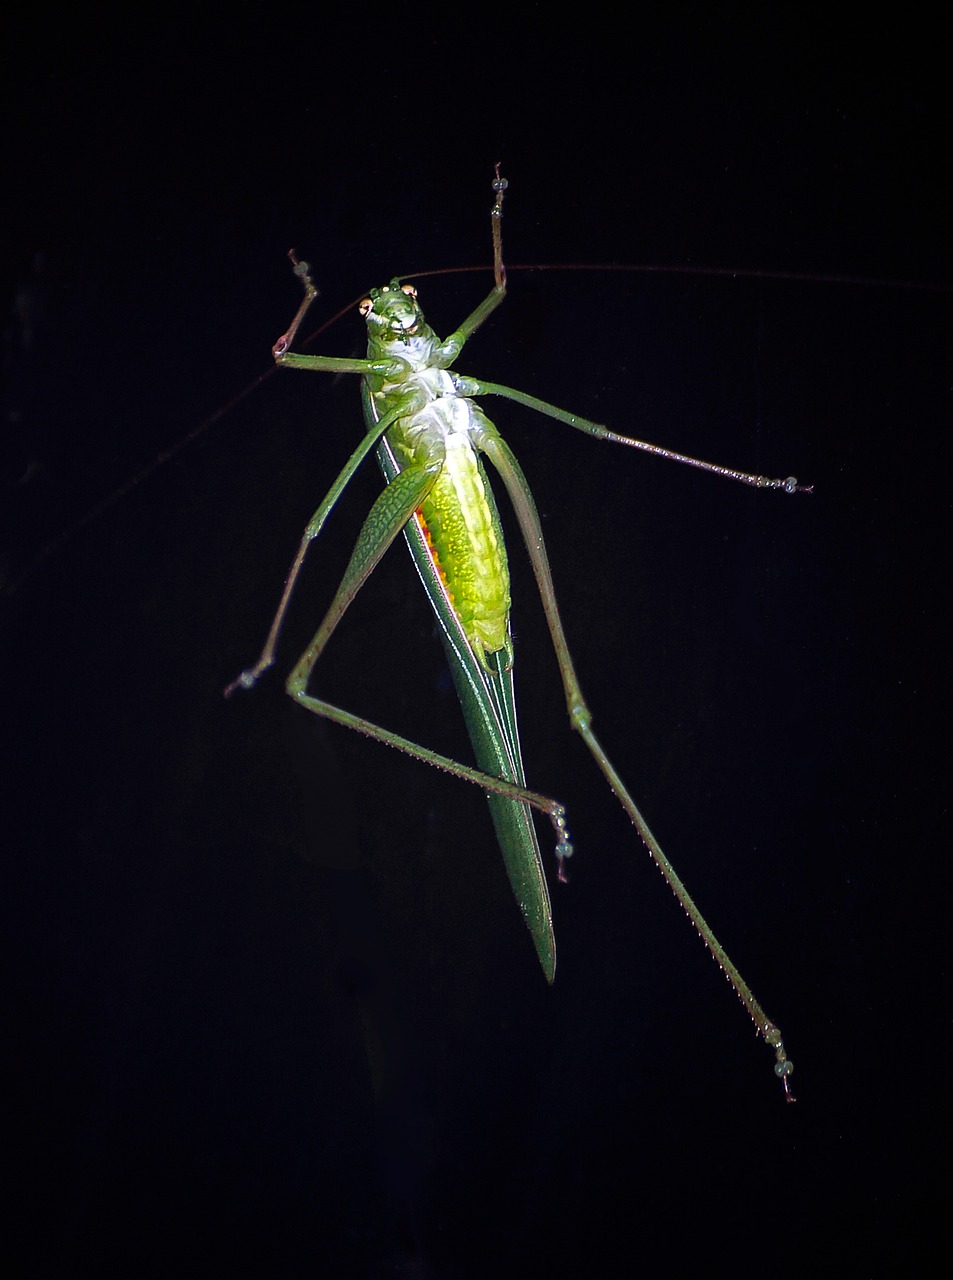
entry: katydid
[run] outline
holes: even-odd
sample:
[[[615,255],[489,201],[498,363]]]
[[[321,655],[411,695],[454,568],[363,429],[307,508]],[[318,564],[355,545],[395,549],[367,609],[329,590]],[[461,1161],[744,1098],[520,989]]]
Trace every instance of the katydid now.
[[[778,1027],[768,1018],[692,900],[596,738],[565,639],[535,503],[518,461],[475,399],[489,394],[512,400],[601,440],[640,449],[760,488],[810,491],[792,478],[770,479],[705,462],[629,437],[506,386],[461,375],[452,369],[466,342],[501,303],[507,291],[500,222],[507,183],[497,168],[491,213],[494,283],[488,295],[449,337],[441,342],[427,325],[413,287],[397,279],[371,291],[360,305],[368,336],[367,358],[354,359],[298,354],[289,349],[316,293],[307,264],[290,255],[305,294],[290,327],[272,348],[278,366],[361,375],[365,433],[305,529],[262,653],[224,692],[251,688],[274,662],[277,640],[307,551],[362,461],[374,448],[387,484],[363,524],[345,574],[321,625],[285,683],[288,694],[312,713],[359,731],[484,789],[510,881],[548,982],[555,977],[555,946],[550,899],[530,809],[545,813],[554,827],[559,880],[573,850],[562,804],[526,787],[516,717],[508,567],[499,515],[481,458],[497,472],[515,511],[535,575],[560,670],[569,717],[675,895],[772,1050],[789,1101],[791,1068]],[[435,614],[479,768],[461,764],[328,703],[307,691],[312,670],[340,619],[401,530]]]

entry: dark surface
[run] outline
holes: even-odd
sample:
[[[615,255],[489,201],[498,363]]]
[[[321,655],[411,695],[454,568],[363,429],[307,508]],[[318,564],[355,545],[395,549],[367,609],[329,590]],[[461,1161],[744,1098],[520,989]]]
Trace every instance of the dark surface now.
[[[6,140],[15,178],[2,265],[9,290],[4,444],[5,880],[9,1134],[21,1275],[552,1276],[666,1271],[718,1275],[911,1275],[932,1252],[947,1208],[946,954],[947,665],[937,643],[946,592],[950,298],[942,289],[821,283],[818,274],[950,285],[936,33],[687,25],[624,43],[618,30],[560,28],[548,9],[516,29],[492,10],[460,27],[331,29],[246,7],[239,18],[164,14],[151,29],[37,19],[5,43]],[[534,485],[578,670],[605,743],[701,907],[787,1038],[799,1102],[786,1107],[771,1062],[566,724],[540,611],[514,541],[518,679],[530,782],[566,800],[578,851],[569,888],[555,886],[558,979],[547,989],[511,898],[480,794],[376,746],[314,722],[281,697],[281,679],[319,619],[379,481],[372,468],[355,482],[306,577],[274,672],[255,693],[224,702],[220,690],[258,651],[300,531],[361,430],[354,382],[287,372],[269,380],[80,531],[60,535],[253,379],[298,301],[283,254],[292,244],[315,265],[317,322],[393,272],[489,261],[489,180],[499,159],[511,183],[503,232],[510,262],[652,263],[798,271],[800,281],[610,272],[512,273],[511,296],[459,365],[690,454],[814,482],[811,498],[754,492],[593,442],[502,402],[489,406]],[[432,624],[405,551],[395,550],[343,628],[319,676],[327,696],[446,751],[468,751]],[[448,331],[487,289],[489,275],[420,281],[421,299],[437,331]],[[362,326],[353,313],[316,344],[329,353],[359,352]]]

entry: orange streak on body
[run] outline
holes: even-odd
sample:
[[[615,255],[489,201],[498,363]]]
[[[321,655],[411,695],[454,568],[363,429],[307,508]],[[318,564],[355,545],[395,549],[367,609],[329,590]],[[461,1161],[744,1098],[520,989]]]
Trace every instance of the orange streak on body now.
[[[423,532],[431,558],[436,568],[449,600],[454,605],[454,598],[444,568],[441,563],[438,551],[421,508],[417,508],[414,514],[419,526]]]

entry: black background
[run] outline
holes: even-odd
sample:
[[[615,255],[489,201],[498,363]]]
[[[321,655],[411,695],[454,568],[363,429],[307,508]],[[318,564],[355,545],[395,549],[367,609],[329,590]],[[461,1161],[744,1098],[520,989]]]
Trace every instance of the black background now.
[[[603,19],[559,19],[551,7],[383,20],[251,6],[115,18],[29,14],[4,37],[7,319],[4,436],[5,908],[9,1141],[20,1274],[554,1276],[701,1268],[722,1277],[827,1269],[852,1276],[912,1275],[933,1250],[947,1209],[946,668],[939,655],[949,494],[949,213],[938,30],[909,10],[900,29],[835,28],[806,16],[726,25],[692,11],[664,23],[637,16],[639,40]],[[815,483],[811,498],[759,493],[594,442],[500,401],[489,410],[523,461],[541,509],[570,640],[600,735],[701,907],[787,1038],[799,1102],[788,1107],[761,1045],[566,723],[533,585],[513,540],[518,683],[529,781],[566,800],[577,846],[570,887],[554,891],[559,972],[548,990],[512,901],[480,794],[303,714],[281,695],[281,677],[315,626],[380,482],[372,466],[354,482],[305,576],[275,672],[252,694],[224,701],[220,690],[258,652],[301,529],[362,429],[355,381],[283,372],[230,403],[262,371],[299,298],[283,254],[292,245],[315,266],[315,323],[395,272],[488,263],[491,167],[500,159],[510,183],[503,234],[509,263],[607,263],[608,271],[511,272],[511,295],[459,366],[690,454]],[[395,549],[351,612],[318,675],[327,696],[438,748],[470,757],[431,621],[405,553]],[[438,333],[449,331],[489,287],[486,273],[420,281],[421,302]],[[315,343],[324,353],[359,354],[362,326],[353,312]],[[621,271],[640,263],[754,271],[754,277]],[[170,461],[152,461],[230,404]]]

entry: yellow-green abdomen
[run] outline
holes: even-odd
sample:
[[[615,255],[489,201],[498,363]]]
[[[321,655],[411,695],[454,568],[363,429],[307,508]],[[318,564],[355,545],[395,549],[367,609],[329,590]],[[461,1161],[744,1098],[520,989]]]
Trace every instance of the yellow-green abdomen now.
[[[505,647],[510,601],[508,566],[496,506],[475,453],[465,432],[450,434],[446,439],[446,459],[444,468],[421,511],[427,528],[428,540],[436,556],[449,593],[469,641],[482,662],[485,651],[492,652]]]

